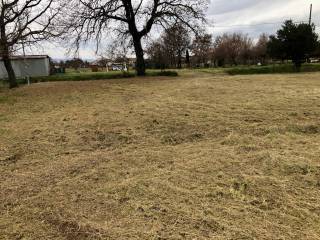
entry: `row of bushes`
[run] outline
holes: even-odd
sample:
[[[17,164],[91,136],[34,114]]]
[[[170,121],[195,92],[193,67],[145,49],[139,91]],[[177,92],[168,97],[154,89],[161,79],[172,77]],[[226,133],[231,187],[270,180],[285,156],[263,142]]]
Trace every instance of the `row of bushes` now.
[[[239,75],[258,74],[262,74],[283,73],[297,73],[296,69],[293,65],[287,64],[277,64],[279,65],[258,66],[247,66],[237,67],[226,69],[225,68],[225,72],[231,75]],[[300,72],[313,72],[320,71],[320,65],[318,64],[305,64],[301,66]]]
[[[131,72],[109,72],[105,73],[88,73],[68,74],[57,74],[45,77],[33,77],[31,78],[31,82],[41,82],[60,81],[77,81],[96,80],[115,79],[126,78],[130,78],[135,77],[135,74]]]
[[[167,76],[174,77],[178,76],[178,73],[175,71],[148,71],[147,74],[147,76]]]
[[[99,80],[115,79],[128,78],[132,78],[137,75],[133,72],[99,72],[95,73],[91,72],[80,72],[82,73],[61,74],[57,74],[49,76],[43,77],[33,77],[30,79],[31,83],[43,82],[60,81],[76,81]],[[224,72],[231,75],[238,75],[261,74],[284,73],[295,73],[296,71],[293,65],[287,64],[275,64],[277,65],[257,66],[246,66],[232,67],[223,69],[219,68],[214,68],[206,69],[205,72],[210,73]],[[167,76],[174,77],[179,75],[176,71],[169,71],[149,70],[147,72],[147,76]],[[313,72],[320,71],[320,64],[304,64],[301,68],[300,72]],[[26,79],[19,79],[17,83],[24,84],[27,82]],[[6,81],[0,81],[3,85]]]

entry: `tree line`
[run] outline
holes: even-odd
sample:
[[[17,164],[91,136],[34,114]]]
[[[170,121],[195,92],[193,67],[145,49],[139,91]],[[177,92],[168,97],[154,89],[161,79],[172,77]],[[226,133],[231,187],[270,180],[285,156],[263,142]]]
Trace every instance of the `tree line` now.
[[[213,40],[211,35],[203,31],[206,21],[205,14],[210,0],[0,0],[0,55],[8,74],[10,89],[18,86],[10,58],[14,54],[45,40],[62,42],[76,51],[84,44],[95,42],[97,51],[105,43],[104,39],[111,34],[116,35],[117,42],[127,42],[129,46],[133,48],[136,58],[136,69],[137,75],[142,76],[146,74],[146,62],[145,58],[147,54],[152,61],[147,63],[159,68],[169,67],[196,66],[206,65],[210,62],[217,66],[247,64],[258,61],[263,63],[268,57],[286,59],[291,59],[298,68],[305,59],[310,57],[318,46],[318,38],[313,25],[296,24],[287,20],[282,30],[278,32],[277,36],[269,37],[262,35],[257,43],[253,43],[251,38],[243,34],[225,34]],[[160,28],[164,29],[162,36],[145,47],[144,43],[149,39],[152,30],[159,30]],[[195,37],[191,38],[191,32]]]
[[[320,57],[320,43],[315,32],[315,26],[303,23],[296,24],[289,20],[284,22],[282,28],[278,30],[277,34],[269,36],[264,33],[255,41],[246,34],[240,33],[225,33],[215,38],[210,34],[203,31],[191,38],[193,33],[182,25],[178,24],[164,31],[159,38],[150,42],[147,51],[149,58],[149,63],[150,67],[159,68],[167,68],[196,67],[218,67],[259,64],[263,65],[272,61],[282,61],[291,60],[298,71],[301,65],[312,57]]]

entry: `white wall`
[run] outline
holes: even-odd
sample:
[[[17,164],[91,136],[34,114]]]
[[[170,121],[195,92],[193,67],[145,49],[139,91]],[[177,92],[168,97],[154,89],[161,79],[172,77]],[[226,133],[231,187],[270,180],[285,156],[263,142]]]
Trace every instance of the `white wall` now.
[[[49,76],[50,74],[50,65],[49,58],[37,58],[31,59],[19,59],[11,60],[13,68],[15,72],[17,78],[23,78],[27,76],[33,77],[42,76]],[[4,64],[2,60],[0,60],[0,79],[8,78],[7,77],[7,73]]]

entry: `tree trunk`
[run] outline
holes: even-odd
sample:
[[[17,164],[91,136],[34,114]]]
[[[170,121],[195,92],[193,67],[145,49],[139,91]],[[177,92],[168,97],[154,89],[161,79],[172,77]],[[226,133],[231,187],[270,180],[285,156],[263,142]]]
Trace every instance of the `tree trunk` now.
[[[8,75],[9,84],[9,88],[13,88],[18,87],[18,86],[15,73],[13,69],[11,61],[8,54],[4,53],[6,54],[3,54],[2,59]]]
[[[294,61],[294,63],[296,72],[300,72],[301,71],[301,67],[302,65],[301,60],[298,60]]]
[[[189,69],[191,66],[190,61],[190,57],[189,52],[190,51],[186,50],[186,64]]]
[[[178,69],[181,69],[182,67],[182,55],[180,49],[178,52]]]
[[[146,74],[146,69],[144,57],[144,53],[141,42],[141,38],[133,38],[134,43],[134,47],[136,56],[136,71],[138,76],[145,76]]]
[[[1,16],[0,23],[0,57],[2,57],[2,60],[6,69],[8,76],[9,83],[9,87],[12,88],[18,87],[15,74],[11,63],[9,51],[9,48],[7,44],[6,31],[5,27],[4,20],[3,16]]]

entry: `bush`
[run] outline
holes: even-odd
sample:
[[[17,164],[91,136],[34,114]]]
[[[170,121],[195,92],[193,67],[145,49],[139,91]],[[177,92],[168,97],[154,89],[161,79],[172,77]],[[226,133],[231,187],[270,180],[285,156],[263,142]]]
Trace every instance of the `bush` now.
[[[174,76],[172,77],[178,76],[178,73],[174,71],[161,71],[158,76]]]
[[[92,72],[99,72],[99,68],[96,66],[92,66],[91,69]]]
[[[178,73],[175,71],[153,71],[151,72],[147,72],[147,75],[150,76],[170,76],[174,77],[178,76]]]

